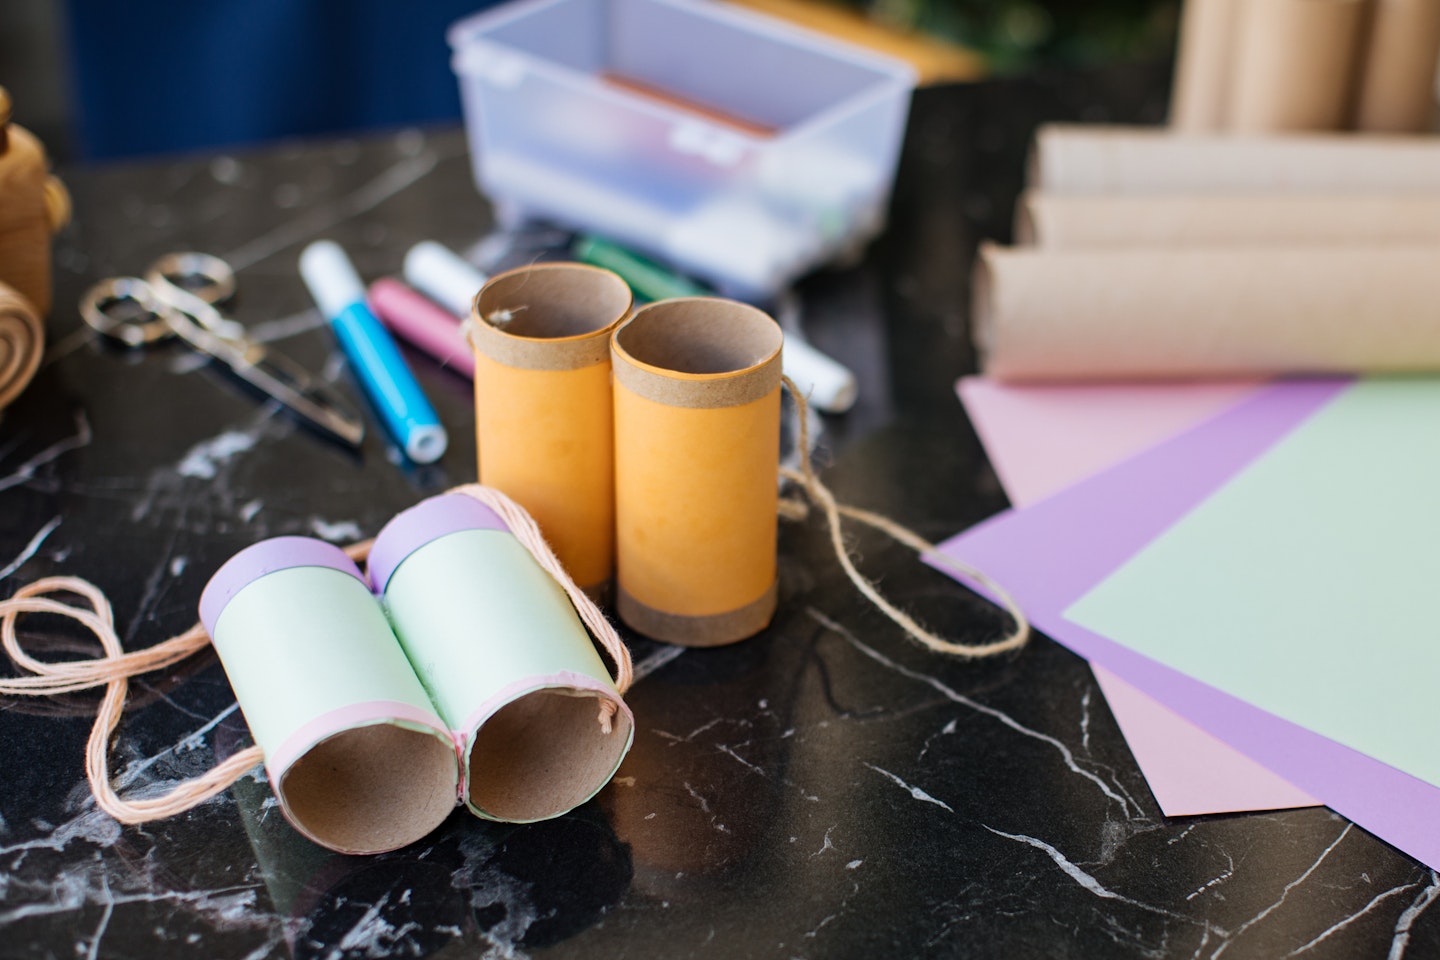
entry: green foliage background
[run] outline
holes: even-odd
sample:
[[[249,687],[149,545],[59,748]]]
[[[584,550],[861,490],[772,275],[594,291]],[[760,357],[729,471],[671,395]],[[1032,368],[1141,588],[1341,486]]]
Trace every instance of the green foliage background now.
[[[865,11],[875,21],[904,29],[913,29],[961,44],[985,54],[995,72],[1006,73],[1048,64],[1083,64],[1160,59],[1173,53],[1180,0],[842,0]]]

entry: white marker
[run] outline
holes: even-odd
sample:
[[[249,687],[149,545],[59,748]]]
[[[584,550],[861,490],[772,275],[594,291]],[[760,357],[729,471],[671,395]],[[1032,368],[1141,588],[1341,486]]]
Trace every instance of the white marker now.
[[[458,317],[466,318],[470,317],[473,298],[487,280],[486,276],[452,250],[435,241],[423,241],[413,246],[403,258],[403,276],[407,283]]]

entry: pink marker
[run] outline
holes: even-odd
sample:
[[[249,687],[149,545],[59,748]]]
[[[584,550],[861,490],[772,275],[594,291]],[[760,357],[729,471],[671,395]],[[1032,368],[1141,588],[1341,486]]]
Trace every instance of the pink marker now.
[[[472,349],[461,331],[460,319],[399,280],[384,277],[372,283],[368,290],[368,298],[372,309],[384,324],[405,340],[439,360],[441,364],[473,379],[475,366]]]

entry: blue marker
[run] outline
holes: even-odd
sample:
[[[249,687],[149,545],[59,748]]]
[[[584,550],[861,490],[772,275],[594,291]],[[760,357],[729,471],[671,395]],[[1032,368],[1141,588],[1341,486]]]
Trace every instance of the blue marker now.
[[[300,256],[299,270],[315,301],[330,322],[353,369],[391,436],[400,444],[411,461],[422,464],[436,461],[445,451],[449,439],[434,410],[401,355],[397,345],[366,303],[364,286],[343,249],[333,241],[323,240],[309,244]]]

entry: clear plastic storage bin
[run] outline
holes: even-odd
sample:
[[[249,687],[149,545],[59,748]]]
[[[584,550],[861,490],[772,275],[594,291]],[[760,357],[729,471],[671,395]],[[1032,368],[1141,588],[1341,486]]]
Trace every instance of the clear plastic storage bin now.
[[[455,23],[449,31],[477,184],[506,217],[532,216],[599,233],[668,261],[739,297],[771,296],[806,271],[872,238],[882,229],[915,77],[909,66],[754,13],[706,0],[520,0]]]

